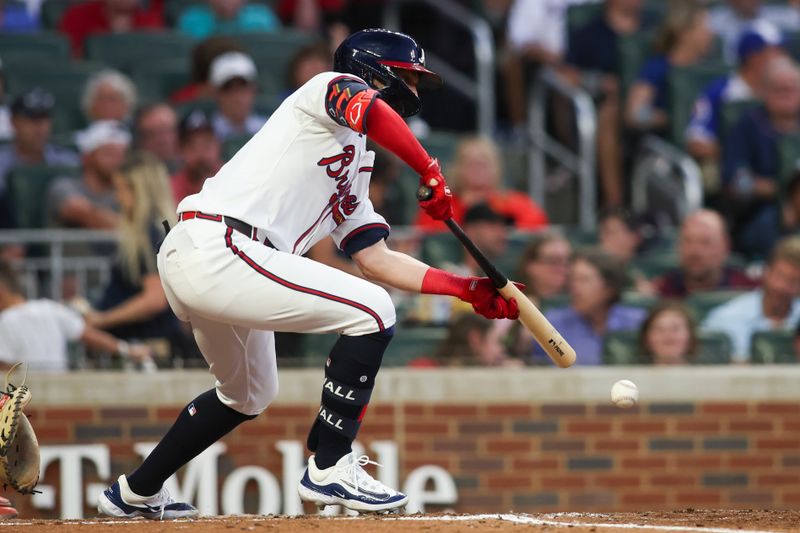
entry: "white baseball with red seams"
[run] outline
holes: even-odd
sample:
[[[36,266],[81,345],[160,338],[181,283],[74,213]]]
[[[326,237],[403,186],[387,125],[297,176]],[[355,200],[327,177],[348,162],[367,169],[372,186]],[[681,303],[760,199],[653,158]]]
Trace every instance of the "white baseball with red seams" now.
[[[629,408],[637,404],[639,396],[639,391],[637,386],[630,380],[619,380],[612,386],[611,393],[611,399],[613,404],[621,408]]]

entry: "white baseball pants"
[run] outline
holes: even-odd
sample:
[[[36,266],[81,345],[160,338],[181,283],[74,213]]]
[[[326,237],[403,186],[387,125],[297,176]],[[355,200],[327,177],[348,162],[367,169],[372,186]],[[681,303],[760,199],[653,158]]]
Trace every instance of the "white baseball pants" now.
[[[199,347],[216,379],[217,394],[224,404],[244,414],[255,415],[263,411],[277,395],[278,385],[274,331],[317,333],[335,332],[346,335],[357,336],[378,332],[393,326],[396,320],[394,307],[387,292],[375,284],[306,258],[278,251],[249,238],[219,222],[194,218],[180,222],[169,232],[158,253],[158,270],[170,306],[181,320],[190,322]]]

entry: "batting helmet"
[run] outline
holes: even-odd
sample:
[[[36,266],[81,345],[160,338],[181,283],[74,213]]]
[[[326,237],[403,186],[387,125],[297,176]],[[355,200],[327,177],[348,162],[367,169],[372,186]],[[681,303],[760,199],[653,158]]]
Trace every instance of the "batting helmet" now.
[[[425,68],[425,55],[423,50],[414,39],[407,35],[383,29],[369,29],[356,32],[345,39],[337,49],[334,56],[334,71],[357,75],[378,91],[381,97],[396,111],[403,117],[412,116],[419,112],[421,105],[420,100],[397,74],[394,69],[404,69],[420,73],[420,88],[439,88],[442,84],[441,76]]]

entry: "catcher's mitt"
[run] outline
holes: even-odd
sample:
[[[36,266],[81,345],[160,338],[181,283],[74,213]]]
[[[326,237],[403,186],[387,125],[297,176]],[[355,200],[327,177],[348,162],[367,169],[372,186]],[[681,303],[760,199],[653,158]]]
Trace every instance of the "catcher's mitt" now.
[[[11,487],[23,494],[31,494],[38,481],[40,470],[40,457],[38,441],[29,420],[23,412],[24,407],[31,401],[31,393],[28,387],[24,385],[25,377],[18,387],[9,382],[12,373],[22,363],[18,363],[9,370],[6,377],[6,391],[0,391],[0,484],[4,487]]]

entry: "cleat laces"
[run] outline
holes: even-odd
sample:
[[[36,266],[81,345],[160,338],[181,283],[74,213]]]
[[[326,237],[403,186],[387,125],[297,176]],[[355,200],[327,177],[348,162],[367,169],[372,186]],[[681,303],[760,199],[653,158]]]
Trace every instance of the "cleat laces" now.
[[[368,455],[361,455],[348,464],[340,467],[350,479],[354,488],[361,493],[363,488],[377,496],[389,496],[389,493],[384,485],[373,478],[370,474],[365,471],[363,467],[369,464],[375,465],[382,468],[384,466],[369,459]]]

